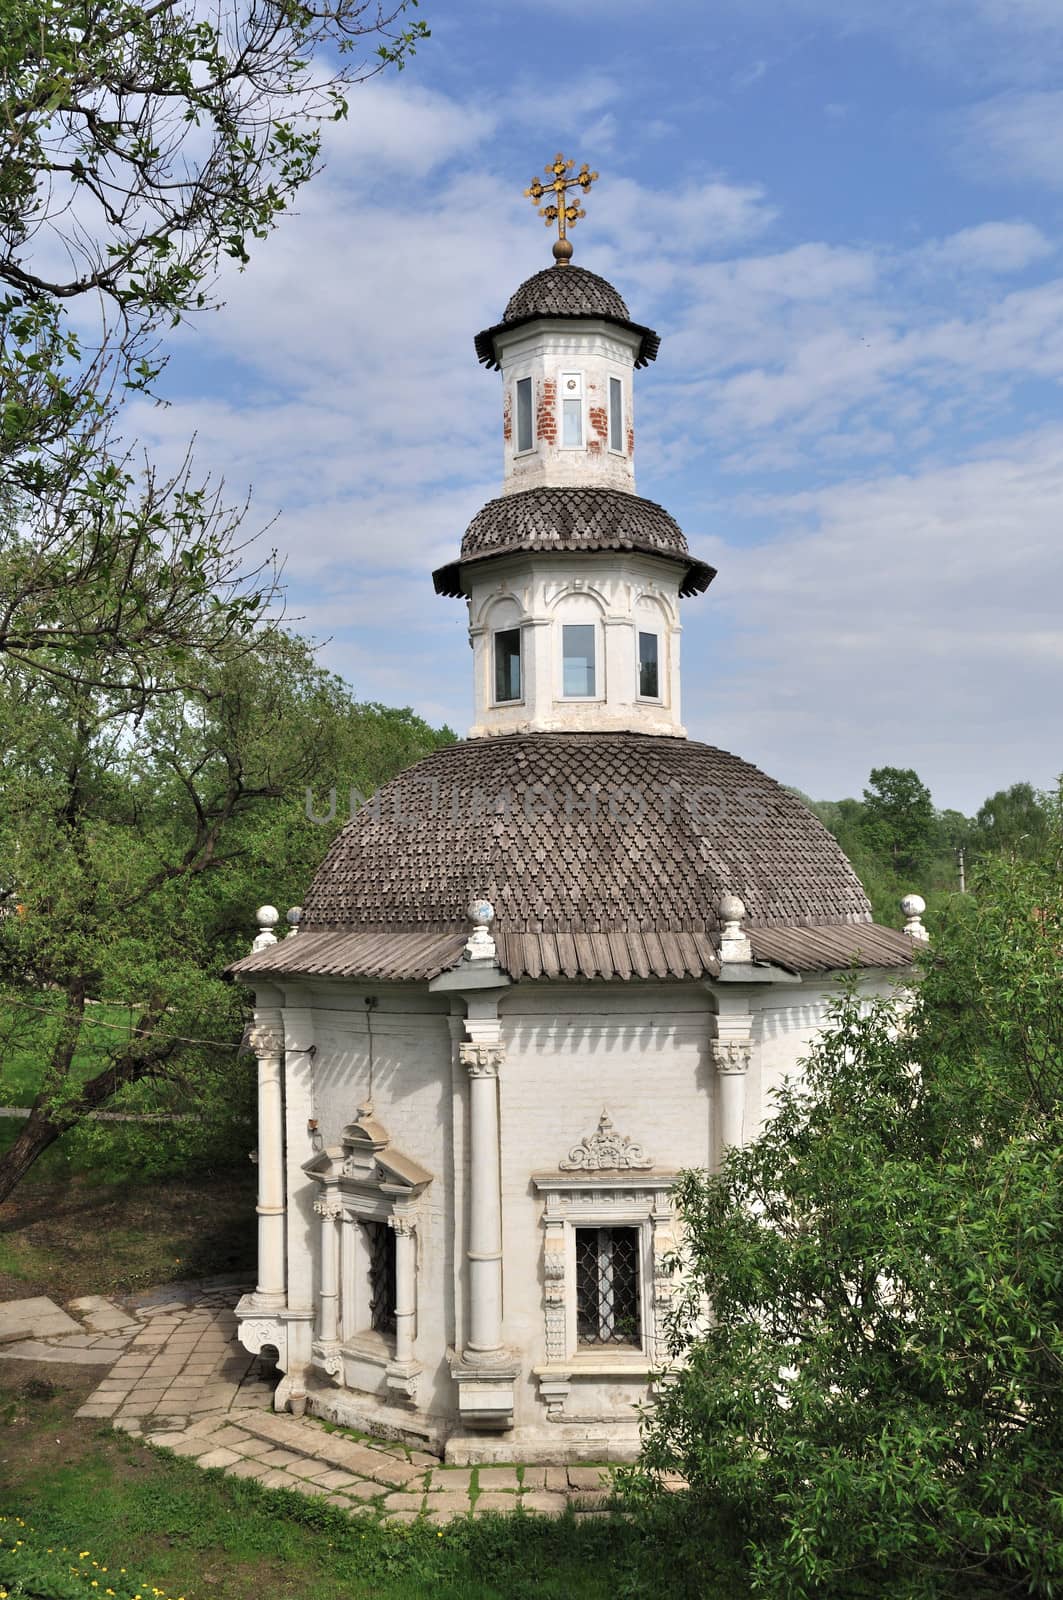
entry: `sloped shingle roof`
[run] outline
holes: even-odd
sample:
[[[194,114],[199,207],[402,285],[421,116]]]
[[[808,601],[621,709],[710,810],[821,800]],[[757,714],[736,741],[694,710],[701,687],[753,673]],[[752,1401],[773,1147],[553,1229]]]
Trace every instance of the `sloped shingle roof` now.
[[[640,368],[656,358],[660,343],[659,336],[652,330],[631,320],[627,306],[617,290],[606,280],[584,268],[568,265],[545,268],[522,283],[509,300],[502,321],[477,334],[475,342],[478,359],[490,368],[497,367],[494,339],[502,331],[542,317],[609,320],[639,334],[642,338],[634,365]]]
[[[855,874],[833,837],[800,801],[755,767],[725,752],[684,739],[628,733],[535,733],[473,740],[439,749],[387,785],[338,836],[304,899],[304,927],[400,926],[445,931],[462,927],[469,897],[485,893],[496,907],[498,932],[710,931],[718,927],[715,905],[723,891],[737,892],[746,904],[750,927],[870,923],[870,906]]]
[[[705,591],[715,574],[714,568],[690,556],[686,538],[675,520],[657,503],[623,491],[608,488],[546,486],[521,491],[490,500],[472,520],[462,540],[460,561],[441,566],[433,575],[436,591],[454,598],[462,593],[460,565],[500,555],[529,551],[574,552],[604,550],[630,550],[659,555],[681,563],[687,568],[679,592],[685,596]]]

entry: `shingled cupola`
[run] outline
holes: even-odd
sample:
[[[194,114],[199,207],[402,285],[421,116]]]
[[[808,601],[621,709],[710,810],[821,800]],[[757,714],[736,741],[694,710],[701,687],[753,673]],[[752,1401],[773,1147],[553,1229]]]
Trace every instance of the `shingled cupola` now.
[[[656,358],[660,342],[656,332],[631,320],[625,301],[607,280],[573,264],[567,230],[584,212],[566,197],[572,187],[586,192],[598,175],[558,156],[547,170],[548,184],[536,179],[527,192],[536,202],[552,193],[556,201],[541,208],[548,224],[558,223],[554,265],[526,280],[511,297],[501,321],[475,336],[479,360],[502,375],[503,491],[477,514],[462,540],[461,557],[434,574],[439,593],[468,598],[475,679],[473,738],[502,733],[542,731],[630,731],[684,737],[680,714],[679,599],[706,589],[714,570],[691,557],[683,532],[663,508],[635,495],[633,372]]]

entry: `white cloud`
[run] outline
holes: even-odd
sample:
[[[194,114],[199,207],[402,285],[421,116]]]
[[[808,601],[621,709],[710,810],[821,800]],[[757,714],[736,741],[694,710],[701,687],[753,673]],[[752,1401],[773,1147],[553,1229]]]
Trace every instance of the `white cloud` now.
[[[711,698],[699,704],[689,669],[704,662],[693,615],[687,618],[683,650],[688,673],[686,719],[701,736],[743,750],[774,773],[817,795],[840,794],[875,764],[913,765],[931,785],[938,804],[973,808],[984,796],[987,742],[1001,783],[1026,779],[1047,786],[1063,766],[1058,707],[1061,648],[1057,597],[1063,590],[1063,546],[1058,535],[1063,496],[1063,429],[1056,426],[964,463],[765,500],[756,509],[777,522],[777,538],[754,549],[718,548],[711,553],[721,569],[707,602],[736,632],[726,652],[713,651]]]
[[[347,119],[330,127],[328,142],[330,164],[341,167],[349,159],[367,174],[376,169],[422,177],[454,157],[479,145],[495,129],[495,112],[483,105],[463,105],[439,92],[392,78],[378,78],[360,86],[349,95]]]
[[[945,238],[928,242],[915,254],[919,263],[931,272],[980,272],[1003,274],[1020,271],[1054,253],[1056,248],[1037,227],[1027,222],[988,222],[961,230]]]
[[[1031,91],[1001,95],[971,108],[961,120],[958,153],[967,172],[974,177],[1008,178],[1019,181],[1028,180],[1054,188],[1063,187],[1063,165],[1060,160],[1060,150],[1063,143],[1063,91]]]

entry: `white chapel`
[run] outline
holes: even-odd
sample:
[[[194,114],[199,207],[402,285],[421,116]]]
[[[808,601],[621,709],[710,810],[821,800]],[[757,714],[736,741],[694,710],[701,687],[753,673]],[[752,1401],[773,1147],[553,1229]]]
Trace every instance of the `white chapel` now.
[[[253,992],[259,1102],[259,1284],[238,1305],[241,1341],[249,1351],[276,1350],[283,1373],[275,1404],[411,1442],[456,1462],[630,1459],[637,1451],[639,1413],[664,1362],[663,1321],[673,1288],[665,1264],[676,1235],[670,1192],[679,1169],[711,1167],[770,1116],[773,1088],[794,1069],[823,1020],[839,972],[859,965],[869,990],[886,990],[911,966],[918,914],[904,934],[875,926],[863,888],[834,839],[792,793],[740,758],[686,737],[681,708],[681,614],[715,578],[663,507],[637,496],[634,465],[635,374],[658,356],[659,336],[633,319],[617,288],[572,263],[568,230],[595,175],[559,158],[529,191],[558,225],[554,264],[517,287],[499,321],[475,337],[478,359],[500,377],[503,447],[502,491],[472,518],[455,559],[433,575],[442,604],[467,604],[473,668],[473,722],[466,740],[438,750],[391,782],[340,832],[283,939],[267,906],[253,953],[231,969]]]

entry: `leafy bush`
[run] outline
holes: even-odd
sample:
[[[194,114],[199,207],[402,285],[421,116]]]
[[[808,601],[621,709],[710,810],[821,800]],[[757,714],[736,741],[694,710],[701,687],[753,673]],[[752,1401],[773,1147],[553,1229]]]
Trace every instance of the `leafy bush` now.
[[[850,985],[806,1064],[806,1078],[781,1090],[777,1118],[718,1175],[684,1174],[677,1194],[686,1225],[684,1291],[671,1329],[675,1353],[685,1358],[648,1425],[643,1481],[671,1468],[687,1475],[694,1505],[735,1517],[749,1544],[753,1593],[789,1600],[832,1594],[918,1600],[1016,1593],[1051,1596],[1063,1593],[1063,1253],[1063,894],[1058,827],[1053,851],[1041,862],[990,861],[978,894],[956,903],[926,957],[916,996],[864,1002]]]

